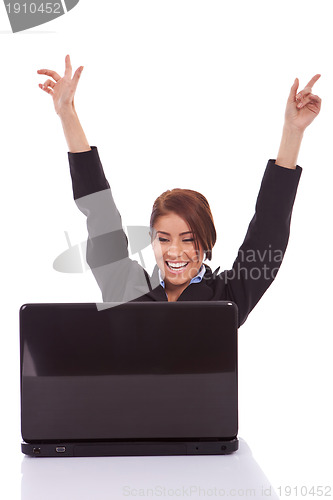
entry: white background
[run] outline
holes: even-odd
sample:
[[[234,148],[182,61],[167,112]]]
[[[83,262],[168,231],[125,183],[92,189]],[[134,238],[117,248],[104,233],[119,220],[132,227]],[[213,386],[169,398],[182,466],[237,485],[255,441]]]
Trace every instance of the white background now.
[[[102,300],[92,274],[59,274],[51,267],[55,258],[67,248],[66,230],[73,245],[86,239],[85,219],[73,202],[67,158],[67,147],[50,97],[37,88],[45,79],[36,74],[38,68],[50,68],[63,73],[65,54],[70,53],[74,68],[85,65],[74,102],[90,143],[98,146],[103,165],[125,225],[148,225],[152,203],[161,192],[174,186],[200,190],[210,202],[218,233],[212,267],[230,268],[245,235],[267,160],[276,157],[282,129],[285,103],[295,76],[303,87],[316,72],[323,75],[313,89],[323,100],[321,113],[305,134],[298,163],[304,168],[294,209],[289,247],[277,279],[239,331],[239,435],[245,439],[273,487],[332,485],[332,322],[332,175],[331,152],[333,72],[330,1],[209,1],[82,0],[71,12],[50,23],[12,35],[4,6],[0,5],[1,76],[0,80],[2,268],[1,347],[1,428],[2,456],[6,457],[4,488],[11,485],[11,498],[20,498],[20,466],[19,346],[18,309],[25,302],[93,302]]]

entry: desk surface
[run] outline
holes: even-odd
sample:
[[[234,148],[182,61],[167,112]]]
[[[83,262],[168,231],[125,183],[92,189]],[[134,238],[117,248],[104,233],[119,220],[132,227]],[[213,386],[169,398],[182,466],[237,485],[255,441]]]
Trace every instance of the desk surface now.
[[[253,457],[250,449],[244,440],[240,438],[240,446],[237,452],[227,456],[126,457],[66,458],[37,458],[23,457],[22,464],[21,500],[53,500],[61,498],[63,500],[105,500],[127,498],[183,498],[200,499],[206,497],[217,498],[228,497],[239,498],[249,496],[253,498],[278,498],[262,470]]]

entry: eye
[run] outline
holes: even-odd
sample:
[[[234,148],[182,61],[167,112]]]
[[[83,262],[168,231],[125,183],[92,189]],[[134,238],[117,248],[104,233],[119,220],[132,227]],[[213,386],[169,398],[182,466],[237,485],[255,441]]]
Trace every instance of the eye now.
[[[184,241],[182,242],[193,242],[194,240],[194,238],[187,238],[182,240]]]
[[[167,239],[162,237],[158,237],[158,240],[161,242],[166,242],[169,240]]]

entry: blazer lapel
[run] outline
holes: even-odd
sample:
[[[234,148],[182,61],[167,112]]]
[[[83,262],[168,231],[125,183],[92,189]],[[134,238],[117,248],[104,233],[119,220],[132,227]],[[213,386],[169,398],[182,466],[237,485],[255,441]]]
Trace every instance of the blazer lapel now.
[[[212,288],[206,284],[211,281],[212,274],[211,270],[209,266],[205,265],[206,269],[205,275],[203,277],[202,281],[198,283],[193,283],[188,286],[181,294],[178,299],[180,301],[209,301],[213,299],[214,292]]]

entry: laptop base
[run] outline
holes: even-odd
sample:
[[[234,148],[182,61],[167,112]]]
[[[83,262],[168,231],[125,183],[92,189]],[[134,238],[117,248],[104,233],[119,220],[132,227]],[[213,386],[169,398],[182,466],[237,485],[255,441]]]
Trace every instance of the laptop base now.
[[[226,455],[238,450],[239,443],[237,437],[230,440],[212,441],[174,442],[170,441],[166,442],[147,442],[120,443],[122,442],[78,443],[27,443],[23,442],[21,446],[22,453],[29,456],[38,457],[66,457],[121,456],[152,456],[175,455]]]

